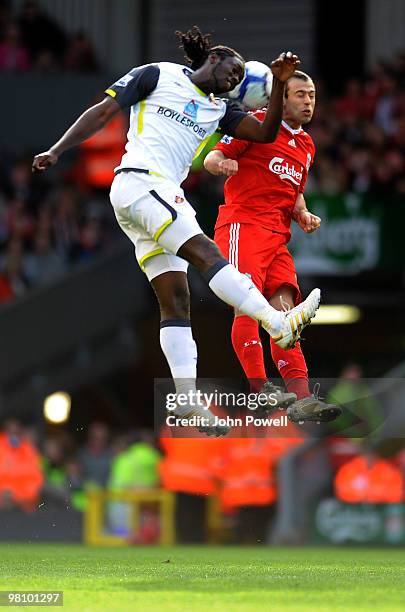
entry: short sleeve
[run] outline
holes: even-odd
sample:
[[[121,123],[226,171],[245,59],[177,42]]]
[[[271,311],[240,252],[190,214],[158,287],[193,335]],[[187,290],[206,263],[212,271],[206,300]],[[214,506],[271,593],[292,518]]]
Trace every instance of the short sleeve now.
[[[227,158],[232,159],[238,159],[249,146],[251,143],[245,140],[236,139],[229,136],[225,135],[216,145],[212,150],[218,150],[222,152]]]
[[[159,79],[160,71],[158,65],[149,65],[133,69],[110,86],[105,93],[113,98],[123,109],[131,106],[144,99],[152,93],[156,87]]]
[[[226,111],[219,123],[219,128],[222,133],[230,136],[234,136],[235,131],[241,120],[245,118],[247,114],[245,111],[241,110],[239,106],[235,103],[228,100],[226,100]]]

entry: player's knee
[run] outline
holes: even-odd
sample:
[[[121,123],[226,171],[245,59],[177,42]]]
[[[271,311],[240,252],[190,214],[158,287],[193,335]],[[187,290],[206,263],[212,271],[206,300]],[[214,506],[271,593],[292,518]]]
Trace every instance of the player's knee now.
[[[213,240],[204,235],[199,235],[189,240],[186,244],[182,246],[178,253],[182,257],[194,265],[199,271],[204,272],[208,270],[218,262],[224,259],[218,247]]]
[[[218,247],[214,242],[210,240],[200,258],[198,269],[202,272],[209,270],[213,266],[219,262],[224,260],[224,258]]]

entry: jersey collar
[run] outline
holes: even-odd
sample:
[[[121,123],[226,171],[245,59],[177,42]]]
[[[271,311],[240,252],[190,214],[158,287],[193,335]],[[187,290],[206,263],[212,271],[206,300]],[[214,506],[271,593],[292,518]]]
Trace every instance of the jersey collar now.
[[[295,135],[300,133],[303,131],[301,126],[298,130],[292,128],[283,120],[282,119],[281,125],[290,132]]]
[[[209,95],[204,92],[196,85],[191,81],[191,77],[193,73],[193,71],[187,68],[183,68],[183,72],[189,79],[192,85],[199,94],[205,97],[209,97],[207,96]]]

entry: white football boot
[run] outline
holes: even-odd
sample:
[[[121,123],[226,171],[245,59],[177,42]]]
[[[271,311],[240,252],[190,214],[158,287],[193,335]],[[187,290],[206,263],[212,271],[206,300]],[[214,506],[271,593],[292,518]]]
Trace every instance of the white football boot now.
[[[320,303],[321,295],[320,289],[316,288],[310,293],[306,299],[297,306],[288,311],[288,305],[282,304],[285,312],[285,317],[280,332],[275,334],[273,329],[267,320],[260,320],[261,325],[266,329],[277,345],[286,350],[293,348],[299,340],[302,331],[310,322],[315,315]]]

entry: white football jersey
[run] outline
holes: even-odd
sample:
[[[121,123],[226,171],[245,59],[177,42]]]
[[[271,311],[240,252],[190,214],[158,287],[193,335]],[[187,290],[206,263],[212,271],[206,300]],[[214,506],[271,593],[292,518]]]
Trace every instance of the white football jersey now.
[[[164,62],[156,64],[149,64],[132,70],[106,90],[106,94],[112,96],[123,108],[130,107],[130,124],[126,149],[119,168],[134,168],[147,170],[154,174],[158,174],[179,184],[185,179],[193,159],[201,150],[210,136],[219,128],[225,133],[232,135],[245,113],[228,101],[204,93],[189,79],[193,72],[187,67],[173,63]]]

